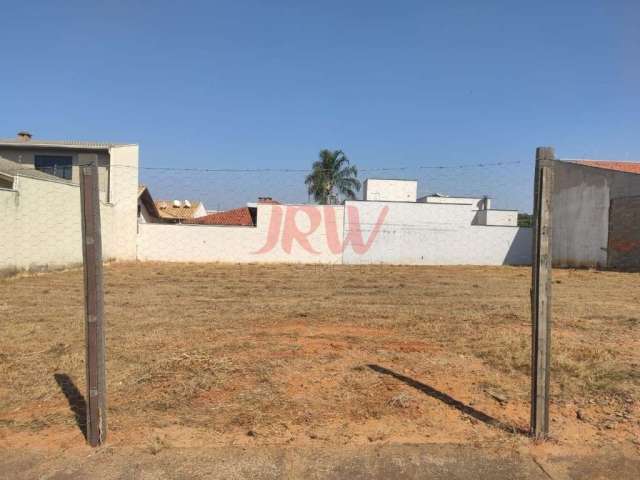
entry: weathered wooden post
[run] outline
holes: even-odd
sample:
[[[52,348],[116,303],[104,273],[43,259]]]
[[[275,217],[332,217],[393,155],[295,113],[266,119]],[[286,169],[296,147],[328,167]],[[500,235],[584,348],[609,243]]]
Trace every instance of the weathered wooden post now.
[[[81,200],[85,303],[86,380],[87,387],[86,406],[86,426],[87,440],[91,446],[95,447],[105,443],[107,431],[106,409],[105,345],[104,326],[104,301],[99,189],[97,159],[90,164],[80,166],[80,184]]]
[[[535,182],[534,189],[532,278],[531,299],[532,320],[531,419],[530,424],[531,434],[537,438],[547,437],[549,430],[549,405],[551,321],[552,259],[551,243],[552,237],[552,202],[554,150],[550,147],[539,147],[536,151]]]

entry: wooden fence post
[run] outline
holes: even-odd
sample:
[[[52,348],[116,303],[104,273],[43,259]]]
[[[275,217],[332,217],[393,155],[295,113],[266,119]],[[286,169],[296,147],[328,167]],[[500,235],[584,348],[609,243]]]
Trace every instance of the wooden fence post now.
[[[551,248],[552,232],[552,206],[554,149],[549,147],[539,147],[536,151],[535,182],[534,191],[532,279],[531,298],[532,324],[531,403],[531,434],[537,438],[547,437],[549,430],[549,400],[551,329],[552,252]]]
[[[82,224],[85,302],[86,381],[87,386],[86,407],[86,432],[88,444],[95,447],[105,443],[107,431],[106,408],[105,346],[104,325],[104,304],[100,208],[97,159],[90,164],[80,166],[80,181]]]

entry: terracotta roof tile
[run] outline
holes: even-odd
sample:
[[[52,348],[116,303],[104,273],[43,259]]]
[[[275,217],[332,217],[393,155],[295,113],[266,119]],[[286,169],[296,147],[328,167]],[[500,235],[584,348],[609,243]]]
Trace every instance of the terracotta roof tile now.
[[[629,173],[640,174],[640,163],[634,162],[605,161],[591,160],[578,160],[573,162],[582,165],[594,167],[603,169],[612,170]]]
[[[213,213],[199,218],[190,220],[188,223],[206,225],[224,225],[247,226],[254,226],[253,219],[249,207],[244,207],[226,211]]]

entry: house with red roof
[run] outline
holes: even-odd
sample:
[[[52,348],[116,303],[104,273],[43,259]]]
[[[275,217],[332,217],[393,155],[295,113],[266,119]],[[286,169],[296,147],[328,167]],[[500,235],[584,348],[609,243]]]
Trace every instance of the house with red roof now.
[[[184,222],[189,224],[208,225],[231,226],[246,226],[251,227],[256,225],[256,208],[242,207],[234,209],[212,213],[206,215],[201,217],[188,220]]]
[[[184,222],[184,223],[204,225],[235,226],[242,226],[255,227],[257,224],[257,205],[282,205],[271,197],[259,197],[258,202],[254,203],[250,203],[246,206],[225,211],[213,212],[198,218],[194,218]]]
[[[640,269],[640,162],[630,162],[587,160],[555,161],[552,220],[552,253],[554,264],[560,266],[612,268],[630,270]]]

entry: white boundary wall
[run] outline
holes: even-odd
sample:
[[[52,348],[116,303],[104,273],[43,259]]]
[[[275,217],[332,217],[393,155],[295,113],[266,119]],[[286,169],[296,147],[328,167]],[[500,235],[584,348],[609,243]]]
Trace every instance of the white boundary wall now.
[[[138,259],[159,261],[208,262],[270,262],[293,263],[325,263],[332,264],[341,263],[341,252],[334,253],[328,247],[329,242],[328,233],[337,235],[338,240],[342,238],[343,215],[344,209],[338,206],[319,207],[296,205],[281,206],[257,205],[257,227],[158,224],[148,223],[139,225],[138,246]],[[311,230],[313,215],[315,228],[312,233],[304,237],[308,242],[309,249],[305,249],[303,245],[292,236],[284,237],[284,225],[295,223],[297,230],[303,234]],[[271,221],[276,223],[279,228],[272,228]]]
[[[531,262],[531,228],[471,225],[477,212],[465,205],[385,202],[350,202],[344,206],[258,205],[257,227],[148,224],[139,224],[138,247],[138,259],[152,261],[216,262],[258,262],[356,264],[412,264],[434,265],[457,264],[492,265],[525,265]]]
[[[343,256],[343,264],[367,264],[371,263],[429,265],[451,265],[455,264],[484,265],[525,265],[531,263],[532,238],[531,229],[505,226],[485,226],[471,225],[476,213],[468,205],[432,203],[387,203],[388,211],[383,225],[375,241],[365,253],[359,253],[350,248],[345,249]],[[354,207],[358,208],[363,236],[367,237],[374,227],[384,202],[346,202],[346,208]],[[347,235],[351,227],[348,223],[344,228]]]

